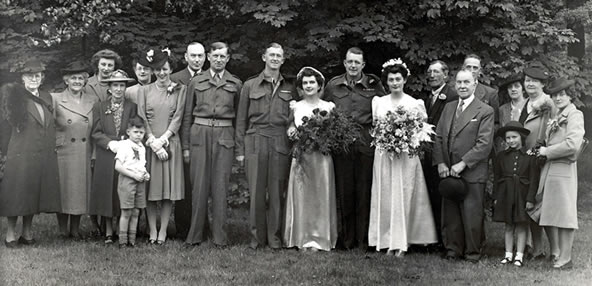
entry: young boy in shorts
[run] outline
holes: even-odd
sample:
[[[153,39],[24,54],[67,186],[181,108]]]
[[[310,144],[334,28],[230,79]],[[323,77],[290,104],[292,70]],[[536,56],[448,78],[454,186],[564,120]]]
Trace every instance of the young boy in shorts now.
[[[134,117],[129,120],[126,132],[129,138],[118,142],[117,152],[115,158],[115,170],[119,173],[118,182],[118,192],[121,210],[121,216],[119,222],[119,247],[127,246],[134,247],[136,239],[136,230],[140,209],[146,208],[146,198],[145,181],[149,181],[150,177],[146,169],[146,149],[142,143],[145,133],[145,128],[144,121],[138,117]]]

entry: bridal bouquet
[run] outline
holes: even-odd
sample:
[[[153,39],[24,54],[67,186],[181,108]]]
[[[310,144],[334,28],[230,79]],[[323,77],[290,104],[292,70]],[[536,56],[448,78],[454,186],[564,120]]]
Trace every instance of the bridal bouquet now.
[[[323,155],[348,153],[350,146],[360,137],[361,126],[354,121],[352,117],[347,115],[341,111],[336,109],[330,112],[323,110],[313,109],[313,114],[309,117],[302,117],[303,124],[296,128],[295,133],[290,136],[291,140],[295,141],[292,151],[293,157],[299,159],[304,152],[320,151]]]
[[[392,159],[395,155],[399,158],[402,153],[407,153],[410,157],[423,155],[423,151],[428,143],[432,141],[431,136],[436,133],[433,130],[433,125],[426,123],[418,110],[411,109],[407,109],[402,106],[398,106],[394,112],[389,111],[383,119],[374,120],[374,126],[369,133],[373,138],[371,145],[376,147],[381,152],[387,152]]]

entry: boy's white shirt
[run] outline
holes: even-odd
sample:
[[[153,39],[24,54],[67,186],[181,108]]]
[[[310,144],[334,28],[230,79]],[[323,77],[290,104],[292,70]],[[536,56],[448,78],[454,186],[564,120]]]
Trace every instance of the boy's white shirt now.
[[[138,145],[129,139],[118,141],[117,148],[117,152],[114,160],[119,160],[124,168],[144,173],[146,173],[146,151],[145,146],[140,142]],[[134,159],[134,149],[137,150],[139,159]]]

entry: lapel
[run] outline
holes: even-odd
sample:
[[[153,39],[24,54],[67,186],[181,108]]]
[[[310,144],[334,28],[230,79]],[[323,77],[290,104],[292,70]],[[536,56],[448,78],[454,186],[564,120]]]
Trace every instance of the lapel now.
[[[484,86],[482,84],[478,83],[476,87],[474,92],[474,96],[478,99],[482,101],[484,97],[486,92]]]
[[[89,118],[94,102],[89,98],[89,94],[83,92],[80,104],[76,104],[73,97],[72,93],[67,89],[65,91],[59,94],[59,99],[58,104],[64,108],[72,112],[84,117]]]
[[[116,130],[112,113],[108,114],[105,113],[110,105],[110,100],[106,100],[108,101],[102,101],[100,107],[101,105],[101,116],[104,116],[103,124],[104,132],[105,134],[118,136],[118,134],[116,134]]]
[[[480,101],[473,99],[473,100],[466,108],[461,114],[460,116],[455,123],[457,127],[457,135],[474,117],[479,113],[481,108]]]
[[[33,100],[27,100],[27,111],[28,111],[30,115],[32,115],[35,120],[42,126],[44,126],[44,121],[41,120],[41,116]],[[45,111],[44,109],[44,113],[46,113]]]

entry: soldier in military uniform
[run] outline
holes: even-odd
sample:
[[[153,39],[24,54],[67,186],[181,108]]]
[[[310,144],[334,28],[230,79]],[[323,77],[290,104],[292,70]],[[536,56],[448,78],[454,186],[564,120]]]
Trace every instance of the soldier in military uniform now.
[[[348,154],[334,156],[334,163],[336,182],[336,189],[338,220],[338,240],[337,247],[341,248],[350,249],[355,247],[366,248],[368,240],[367,238],[369,219],[374,150],[370,145],[371,139],[369,132],[372,125],[372,108],[371,103],[373,97],[387,94],[380,80],[376,75],[362,73],[365,64],[362,50],[356,47],[352,47],[347,51],[344,63],[346,73],[333,78],[327,83],[324,99],[335,103],[337,108],[343,110],[354,117],[355,121],[363,127],[361,137],[354,145]]]
[[[281,235],[282,217],[285,193],[289,174],[289,158],[290,148],[286,130],[290,122],[289,118],[290,112],[289,106],[295,92],[292,82],[287,80],[280,72],[280,68],[284,62],[284,52],[282,46],[276,43],[268,45],[262,56],[265,66],[263,71],[247,80],[242,88],[236,122],[236,157],[239,162],[246,161],[246,172],[251,196],[250,209],[250,231],[252,235],[250,247],[255,249],[268,243],[271,248],[277,249],[282,247]]]
[[[208,197],[212,197],[212,221],[211,228],[214,245],[225,246],[228,242],[225,228],[227,205],[226,196],[232,165],[235,142],[233,122],[236,113],[235,108],[242,85],[240,80],[225,69],[230,57],[230,53],[228,45],[222,42],[216,42],[210,45],[208,56],[210,63],[210,69],[194,77],[188,86],[187,91],[185,111],[182,127],[182,143],[183,155],[186,162],[190,161],[190,172],[192,187],[192,215],[190,229],[185,243],[196,245],[204,241],[204,226],[208,213]]]

